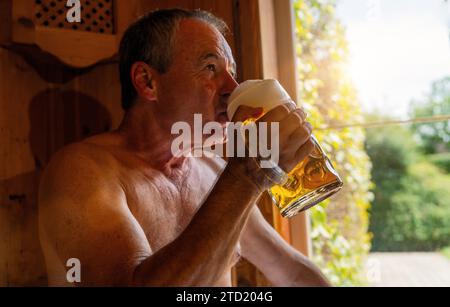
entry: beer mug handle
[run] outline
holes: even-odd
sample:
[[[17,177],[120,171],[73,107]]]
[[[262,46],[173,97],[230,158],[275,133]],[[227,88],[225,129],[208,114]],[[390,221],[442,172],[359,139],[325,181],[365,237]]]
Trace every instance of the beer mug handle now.
[[[289,177],[287,173],[280,167],[279,168],[278,164],[271,160],[264,160],[265,164],[265,167],[262,167],[261,162],[261,160],[256,157],[252,159],[254,159],[259,167],[264,173],[267,178],[275,185],[285,185],[288,181]]]

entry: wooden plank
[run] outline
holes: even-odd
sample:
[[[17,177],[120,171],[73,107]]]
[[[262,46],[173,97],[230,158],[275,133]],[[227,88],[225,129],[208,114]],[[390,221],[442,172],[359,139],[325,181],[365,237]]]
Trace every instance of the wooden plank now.
[[[0,239],[0,286],[46,285],[45,269],[37,232],[37,192],[40,173],[56,150],[68,143],[76,141],[93,133],[99,133],[119,123],[123,113],[120,106],[120,91],[117,64],[101,65],[63,85],[45,83],[39,76],[20,56],[4,49],[0,49],[0,131],[0,157],[2,158],[0,166]],[[53,66],[48,70],[56,70]],[[26,90],[22,87],[26,84]]]
[[[0,155],[2,163],[0,165],[0,239],[0,285],[45,285],[45,268],[37,234],[37,182],[39,175],[39,170],[37,166],[37,161],[46,148],[39,136],[45,136],[45,131],[40,131],[38,126],[34,132],[31,128],[33,121],[36,117],[30,115],[30,106],[35,95],[45,89],[46,85],[38,76],[34,70],[19,56],[0,48],[0,110]],[[32,143],[31,138],[36,138]]]
[[[276,23],[274,11],[274,5],[272,0],[260,0],[259,4],[259,8],[261,33],[261,46],[263,74],[264,79],[274,78],[275,79],[279,79],[278,62],[278,57],[277,32]]]
[[[0,1],[0,44],[5,44],[10,42],[11,41],[12,27],[12,0],[2,0],[4,1]]]
[[[233,0],[234,26],[234,32],[235,36],[236,52],[238,71],[238,80],[242,81],[250,79],[259,79],[263,77],[263,70],[261,54],[261,40],[259,18],[259,7],[258,0]]]
[[[312,245],[310,235],[310,223],[309,212],[305,211],[292,218],[289,220],[290,228],[290,233],[291,243],[293,247],[294,247],[303,254],[309,258],[312,254]]]
[[[33,44],[35,38],[34,34],[35,25],[33,21],[33,14],[35,5],[34,1],[28,0],[17,0],[13,1],[12,14],[12,41],[18,43],[22,43]]]
[[[36,27],[35,34],[35,43],[42,49],[56,56],[63,62],[69,66],[82,68],[92,65],[103,59],[111,58],[117,51],[117,39],[115,35],[94,33],[92,32],[80,31],[43,27]]]
[[[65,69],[60,66],[49,66],[45,68],[55,76],[54,83],[48,83],[41,79],[35,70],[20,56],[5,49],[0,49],[0,124],[0,280],[0,286],[46,285],[45,267],[37,233],[37,192],[40,173],[54,152],[69,142],[77,141],[88,133],[99,133],[113,125],[117,126],[123,114],[120,104],[120,89],[117,64],[101,65],[65,84],[61,81]],[[80,36],[80,44],[95,38],[97,36]]]
[[[13,43],[37,45],[44,51],[54,55],[68,66],[80,68],[92,65],[102,60],[110,58],[117,52],[118,41],[116,35],[91,32],[42,26],[36,25],[34,17],[35,7],[35,1],[27,0],[18,0],[13,2],[12,8],[11,39]],[[6,36],[6,30],[2,30],[2,36]]]
[[[177,8],[192,9],[195,9],[194,0],[155,0],[149,1],[145,0],[141,0],[140,4],[142,5],[140,7],[142,14],[158,9]]]
[[[275,206],[272,211],[273,215],[273,225],[274,229],[278,232],[285,241],[290,244],[292,243],[291,236],[291,229],[290,222],[288,218],[283,218],[280,213],[279,209]]]
[[[35,1],[31,0],[14,0],[13,3],[13,12],[12,16],[13,18],[13,22],[14,22],[21,19],[26,19],[30,21],[34,19],[33,15],[35,10]]]
[[[140,0],[134,0],[122,1],[118,0],[120,1],[115,1],[115,26],[117,38],[117,45],[119,43],[124,31],[126,30],[129,25],[141,15],[142,11],[140,7]]]
[[[276,40],[275,44],[277,47],[277,66],[280,73],[278,78],[280,82],[285,88],[293,99],[299,103],[298,98],[298,83],[299,85],[298,72],[296,63],[295,36],[295,18],[293,9],[294,5],[292,0],[264,0],[267,1],[273,1],[274,15],[276,34]]]

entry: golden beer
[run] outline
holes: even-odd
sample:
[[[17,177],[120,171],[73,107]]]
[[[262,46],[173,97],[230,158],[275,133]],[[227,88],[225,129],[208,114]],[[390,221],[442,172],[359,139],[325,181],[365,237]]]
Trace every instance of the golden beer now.
[[[313,152],[302,161],[288,174],[286,183],[282,185],[275,185],[269,189],[269,193],[277,207],[279,208],[283,217],[290,217],[313,206],[329,197],[341,189],[343,182],[335,170],[330,160],[324,152],[313,134],[311,138],[315,146]],[[239,85],[231,95],[229,99],[228,110],[228,115],[231,119],[237,109],[241,105],[245,105],[253,107],[263,107],[265,113],[282,104],[291,103],[293,102],[287,93],[277,80],[250,80]]]
[[[275,185],[268,191],[275,203],[280,210],[283,217],[290,217],[313,206],[329,197],[341,189],[343,182],[335,170],[330,160],[324,153],[314,136],[311,137],[315,144],[315,148],[312,153],[297,165],[288,175],[288,181],[283,185]]]

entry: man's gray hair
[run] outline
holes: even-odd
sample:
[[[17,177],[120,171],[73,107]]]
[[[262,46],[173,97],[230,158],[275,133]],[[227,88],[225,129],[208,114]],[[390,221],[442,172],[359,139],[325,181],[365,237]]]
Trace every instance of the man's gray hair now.
[[[173,60],[174,39],[177,27],[180,21],[184,19],[197,19],[215,27],[221,33],[225,36],[229,30],[225,22],[221,19],[206,11],[200,10],[168,9],[154,11],[146,14],[133,23],[129,27],[125,32],[120,43],[119,54],[119,69],[122,94],[122,106],[124,110],[128,110],[133,104],[136,98],[137,94],[131,80],[130,71],[132,66],[135,62],[142,61],[146,63],[161,74],[167,72]]]

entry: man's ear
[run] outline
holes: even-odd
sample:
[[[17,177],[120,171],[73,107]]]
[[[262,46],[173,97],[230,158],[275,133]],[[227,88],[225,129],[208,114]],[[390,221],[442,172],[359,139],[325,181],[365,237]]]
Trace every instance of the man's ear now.
[[[155,78],[157,72],[144,62],[137,62],[132,65],[131,70],[131,79],[138,96],[142,98],[147,101],[157,101],[157,88]]]

